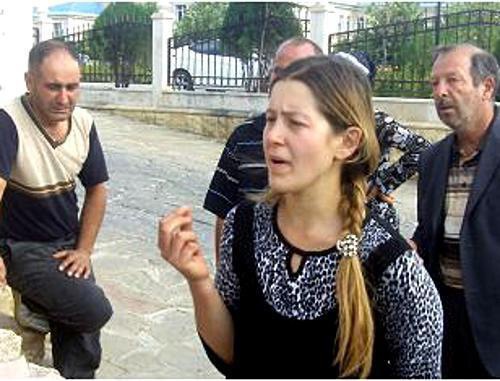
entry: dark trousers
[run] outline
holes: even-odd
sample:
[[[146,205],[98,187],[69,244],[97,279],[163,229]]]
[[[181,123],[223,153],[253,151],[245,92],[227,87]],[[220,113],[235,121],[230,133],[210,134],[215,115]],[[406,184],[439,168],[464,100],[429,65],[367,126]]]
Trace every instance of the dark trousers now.
[[[463,290],[448,287],[443,285],[440,289],[444,315],[443,359],[442,368],[442,378],[463,378],[492,378],[485,368],[479,356],[471,329]]]
[[[57,270],[61,260],[56,260],[52,256],[56,251],[74,248],[74,241],[38,242],[21,242],[10,240],[2,240],[0,244],[0,251],[3,255],[7,270],[7,281],[10,286],[20,292],[23,302],[31,309],[47,316],[50,326],[54,367],[66,378],[93,378],[101,360],[101,348],[99,338],[99,331],[110,318],[112,314],[111,305],[101,289],[96,285],[94,277],[87,279],[67,277],[66,273]]]

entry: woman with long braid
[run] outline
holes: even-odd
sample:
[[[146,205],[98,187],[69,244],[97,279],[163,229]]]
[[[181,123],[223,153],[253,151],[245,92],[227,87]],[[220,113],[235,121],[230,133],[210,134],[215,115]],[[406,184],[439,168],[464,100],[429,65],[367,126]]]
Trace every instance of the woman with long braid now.
[[[280,72],[272,85],[264,134],[264,150],[269,173],[269,191],[259,203],[244,202],[235,207],[226,217],[221,248],[221,257],[214,282],[211,278],[193,227],[192,211],[184,206],[162,218],[159,225],[159,246],[162,256],[186,277],[192,294],[198,331],[210,359],[219,370],[228,377],[255,378],[313,378],[362,377],[439,378],[442,332],[442,307],[435,287],[416,255],[401,236],[385,222],[365,209],[367,176],[378,166],[379,150],[375,131],[370,86],[365,75],[344,58],[313,57],[296,62]]]

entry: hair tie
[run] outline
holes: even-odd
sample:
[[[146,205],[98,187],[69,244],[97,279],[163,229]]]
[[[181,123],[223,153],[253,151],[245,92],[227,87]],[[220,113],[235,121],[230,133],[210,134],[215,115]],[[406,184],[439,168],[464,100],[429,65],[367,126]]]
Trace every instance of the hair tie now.
[[[336,246],[340,254],[345,257],[353,257],[357,255],[358,255],[358,248],[359,240],[357,236],[353,234],[348,234],[342,239],[338,240]]]

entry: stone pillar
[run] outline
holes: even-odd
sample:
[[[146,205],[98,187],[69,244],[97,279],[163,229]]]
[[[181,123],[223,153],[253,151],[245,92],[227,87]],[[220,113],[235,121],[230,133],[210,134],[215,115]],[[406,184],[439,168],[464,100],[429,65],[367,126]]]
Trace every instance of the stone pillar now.
[[[153,58],[152,67],[153,107],[157,106],[161,97],[162,93],[168,86],[168,72],[169,68],[168,43],[168,39],[173,36],[173,27],[175,19],[172,10],[172,5],[170,1],[159,1],[157,2],[159,10],[151,16],[153,21],[153,47],[152,56]]]
[[[9,99],[21,94],[25,91],[24,74],[27,69],[28,53],[32,46],[33,42],[32,1],[0,1],[0,51],[4,52],[3,57],[0,61],[0,106]]]
[[[39,29],[39,42],[51,39],[53,36],[53,24],[52,20],[48,16],[48,3],[45,1],[39,3],[37,7],[37,26]]]
[[[321,3],[316,3],[310,7],[311,23],[311,39],[315,42],[322,48],[324,53],[327,54],[328,52],[328,37],[330,33],[333,33],[334,29],[334,14],[333,10],[329,4]]]

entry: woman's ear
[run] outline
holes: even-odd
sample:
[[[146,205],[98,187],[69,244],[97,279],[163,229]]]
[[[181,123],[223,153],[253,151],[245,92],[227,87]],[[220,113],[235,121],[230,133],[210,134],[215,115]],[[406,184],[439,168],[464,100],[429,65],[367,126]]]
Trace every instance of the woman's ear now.
[[[346,161],[352,158],[357,152],[361,142],[363,138],[363,132],[361,128],[357,126],[350,126],[340,134],[340,140],[335,153],[335,158],[342,161]]]

